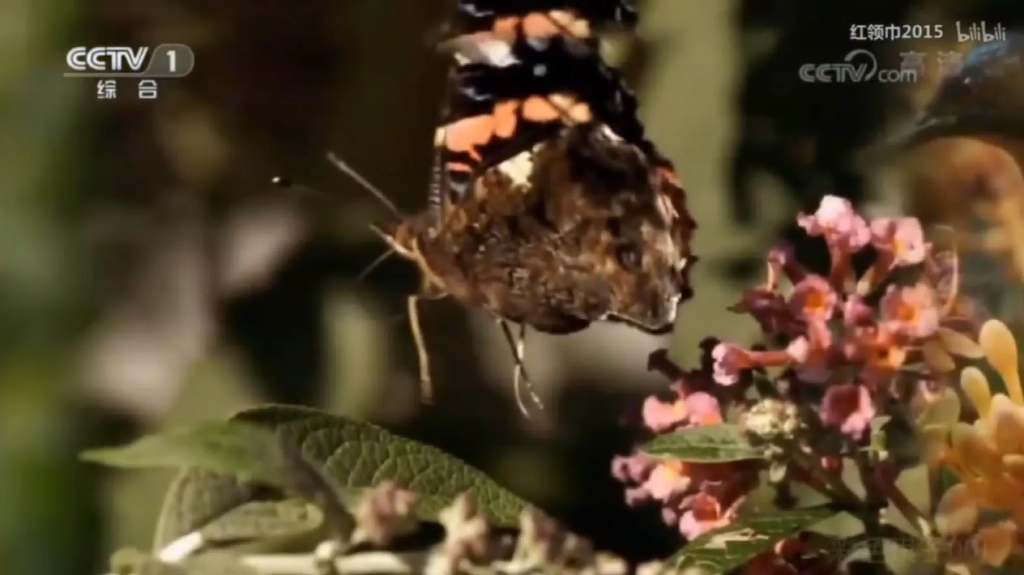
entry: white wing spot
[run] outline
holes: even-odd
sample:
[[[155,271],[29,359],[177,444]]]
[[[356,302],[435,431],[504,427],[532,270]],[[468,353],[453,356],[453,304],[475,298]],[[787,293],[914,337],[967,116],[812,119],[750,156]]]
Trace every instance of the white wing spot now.
[[[520,62],[512,53],[512,48],[509,43],[495,38],[469,38],[457,44],[456,59],[457,63],[462,64],[471,62],[487,64],[501,68],[510,66]]]
[[[616,133],[606,124],[602,124],[601,128],[603,136],[604,135],[614,142],[620,142],[624,139]]]
[[[528,185],[534,165],[533,160],[533,150],[526,150],[500,164],[497,168],[510,178],[515,185]]]

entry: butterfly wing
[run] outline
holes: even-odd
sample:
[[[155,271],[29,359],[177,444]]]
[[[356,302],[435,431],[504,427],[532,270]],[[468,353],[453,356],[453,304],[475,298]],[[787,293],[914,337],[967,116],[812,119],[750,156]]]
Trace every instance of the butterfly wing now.
[[[634,29],[638,21],[637,12],[631,0],[460,0],[454,14],[442,32],[442,41],[438,44],[442,49],[455,50],[468,47],[464,40],[472,40],[476,48],[490,46],[498,48],[497,44],[488,44],[490,40],[509,44],[520,38],[531,40],[544,39],[556,36],[570,36],[578,39],[591,38],[598,32],[611,29]]]
[[[599,54],[595,31],[615,27],[634,27],[637,13],[628,0],[566,1],[461,1],[440,48],[451,53],[455,63],[451,70],[444,112],[435,136],[435,154],[429,202],[439,218],[445,203],[460,202],[483,172],[532,151],[536,145],[555,137],[565,126],[598,120],[605,121],[625,139],[642,141],[642,129],[636,116],[636,100],[614,69],[605,64]]]
[[[639,117],[637,99],[616,69],[602,61],[594,32],[608,25],[598,19],[613,16],[612,25],[633,25],[636,16],[616,15],[612,3],[528,2],[460,3],[461,22],[443,46],[454,58],[445,110],[435,138],[436,154],[431,193],[434,244],[444,247],[435,258],[438,267],[450,262],[471,289],[463,297],[504,317],[552,331],[572,316],[583,322],[620,319],[654,333],[671,328],[677,302],[689,297],[690,236],[695,225],[686,208],[686,197],[673,166],[647,137]],[[516,269],[531,280],[521,285],[504,276]]]

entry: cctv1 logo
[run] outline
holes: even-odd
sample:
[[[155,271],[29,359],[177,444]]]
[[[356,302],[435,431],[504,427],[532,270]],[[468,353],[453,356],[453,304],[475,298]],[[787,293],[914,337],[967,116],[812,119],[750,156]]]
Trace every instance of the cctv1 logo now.
[[[75,47],[68,51],[66,61],[70,71],[64,76],[97,77],[125,76],[136,77],[184,77],[194,68],[194,54],[188,46],[181,44],[160,44],[150,53],[150,47]]]

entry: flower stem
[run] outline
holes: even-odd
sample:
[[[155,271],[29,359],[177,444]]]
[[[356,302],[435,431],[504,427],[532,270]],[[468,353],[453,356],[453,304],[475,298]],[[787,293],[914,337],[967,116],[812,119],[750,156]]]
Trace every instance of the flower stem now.
[[[845,505],[860,505],[860,498],[845,484],[840,476],[825,469],[814,456],[804,451],[799,444],[794,441],[786,441],[783,446],[787,455],[796,466],[807,476],[804,482],[830,498]]]

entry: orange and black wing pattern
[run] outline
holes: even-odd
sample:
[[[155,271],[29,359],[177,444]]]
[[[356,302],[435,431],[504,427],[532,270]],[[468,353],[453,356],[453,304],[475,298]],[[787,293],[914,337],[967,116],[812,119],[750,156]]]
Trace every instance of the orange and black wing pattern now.
[[[453,57],[448,96],[435,139],[436,159],[430,197],[433,209],[440,215],[442,203],[461,201],[482,173],[524,153],[530,154],[538,144],[552,140],[569,127],[592,123],[601,124],[616,137],[636,146],[674,182],[674,168],[647,139],[638,116],[637,100],[616,69],[603,62],[598,49],[598,32],[612,28],[633,28],[637,21],[636,11],[627,0],[526,1],[492,0],[488,2],[461,2],[440,46]]]
[[[595,32],[611,28],[633,29],[638,21],[637,12],[631,0],[511,0],[460,0],[454,16],[449,22],[446,32],[448,40],[475,36],[479,39],[494,38],[510,43],[522,37],[531,40],[541,40],[559,36],[571,36],[577,39],[593,38]]]

